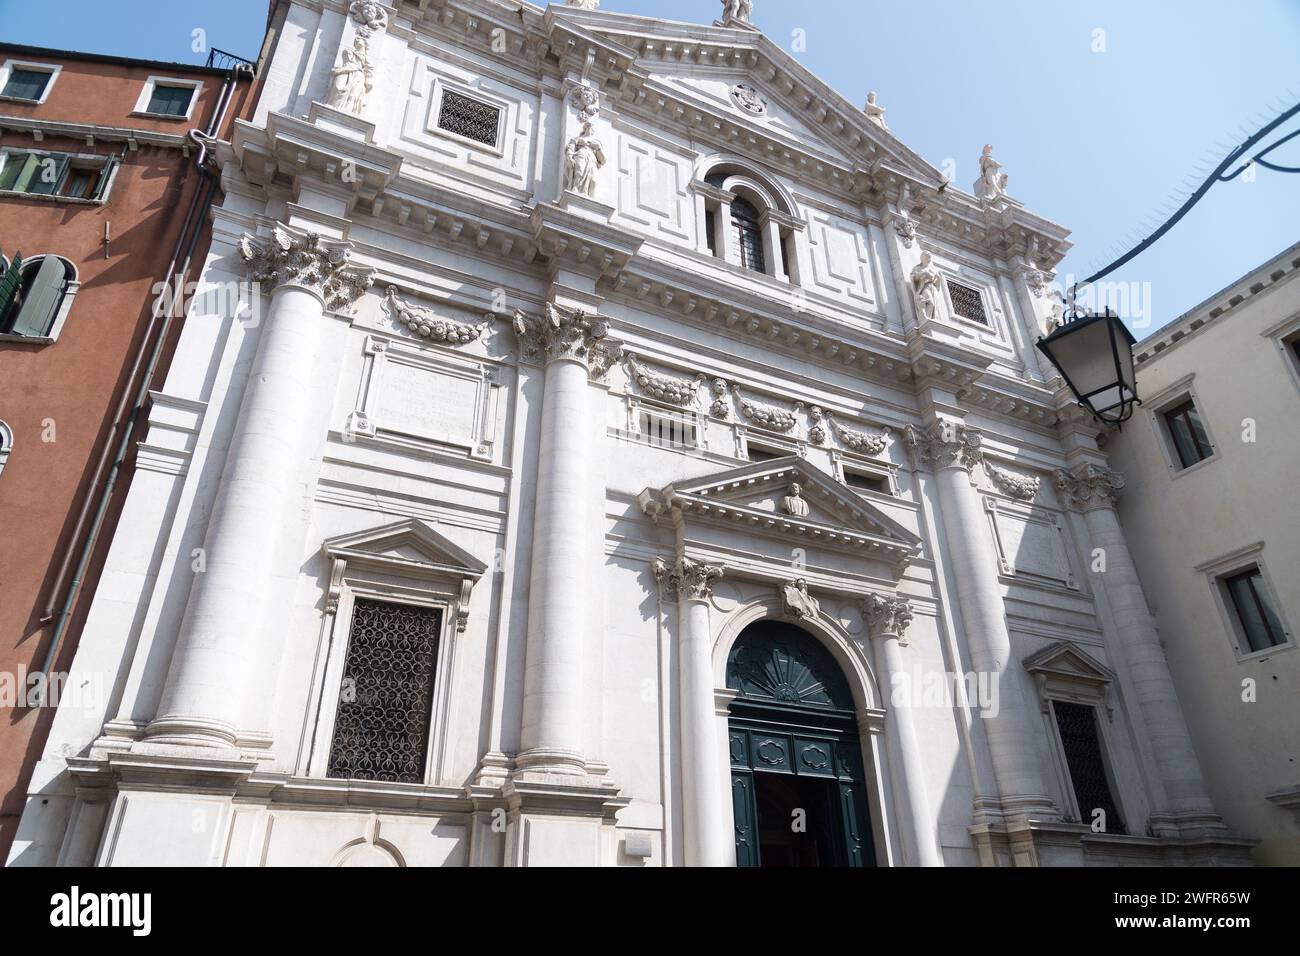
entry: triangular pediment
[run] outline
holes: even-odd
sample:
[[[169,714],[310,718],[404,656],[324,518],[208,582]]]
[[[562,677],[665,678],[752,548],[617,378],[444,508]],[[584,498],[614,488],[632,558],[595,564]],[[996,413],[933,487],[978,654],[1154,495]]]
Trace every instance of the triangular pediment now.
[[[1097,684],[1110,683],[1115,679],[1115,673],[1072,642],[1060,641],[1046,647],[1024,659],[1023,665],[1030,674],[1040,673],[1055,677]]]
[[[643,510],[654,518],[672,512],[685,522],[695,521],[735,526],[755,535],[774,535],[835,549],[853,551],[897,563],[907,562],[919,548],[921,539],[872,504],[796,455],[744,465],[701,478],[683,480],[658,489],[646,489],[639,498]]]
[[[391,570],[424,576],[447,576],[478,579],[487,569],[487,565],[419,519],[407,518],[393,523],[329,538],[323,544],[323,552],[331,558],[344,560],[353,565],[379,565]]]

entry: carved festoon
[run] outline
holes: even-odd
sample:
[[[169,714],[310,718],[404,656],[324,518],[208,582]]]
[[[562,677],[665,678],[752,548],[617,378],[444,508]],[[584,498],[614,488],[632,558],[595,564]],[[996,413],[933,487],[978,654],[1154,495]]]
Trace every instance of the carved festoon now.
[[[685,407],[694,405],[697,399],[700,385],[706,379],[703,374],[697,375],[695,379],[682,379],[655,372],[643,365],[633,352],[625,352],[624,359],[629,373],[643,393],[667,403]]]
[[[452,345],[462,345],[479,339],[488,326],[488,321],[473,325],[439,317],[430,310],[414,306],[399,296],[396,286],[389,285],[382,306],[389,316],[413,333],[430,341]]]
[[[1010,497],[1022,500],[1031,500],[1035,498],[1040,487],[1041,477],[1034,475],[1023,475],[993,464],[986,460],[983,464],[984,471],[995,485]]]
[[[320,296],[328,309],[342,309],[355,302],[373,283],[373,270],[359,268],[350,262],[350,242],[325,239],[314,233],[277,223],[269,239],[264,240],[245,234],[239,239],[238,248],[252,278],[268,293],[281,286],[293,286],[309,290]]]
[[[869,634],[874,638],[896,636],[901,643],[905,643],[906,632],[913,619],[913,610],[910,602],[899,598],[884,597],[874,593],[862,602],[861,608],[867,623]]]
[[[911,450],[917,466],[931,466],[937,470],[953,466],[960,467],[969,472],[982,458],[982,434],[975,428],[950,420],[938,420],[923,428],[907,425],[905,432],[906,441]]]
[[[794,411],[748,401],[741,394],[740,385],[732,385],[732,390],[738,401],[742,412],[748,419],[760,427],[785,434],[794,429],[798,420]],[[796,411],[804,406],[800,401],[795,406]]]
[[[808,619],[816,619],[820,613],[820,606],[818,601],[809,594],[807,582],[804,578],[785,583],[781,588],[782,606],[783,613],[793,617],[797,620]]]
[[[841,442],[849,449],[862,454],[874,456],[882,452],[887,442],[887,429],[878,434],[873,434],[848,428],[828,414],[828,418]]]
[[[582,311],[565,309],[548,302],[543,317],[530,316],[519,310],[515,311],[512,325],[524,358],[549,362],[557,360],[574,360],[582,362],[591,372],[599,377],[621,356],[621,348],[604,341],[608,336],[608,324],[605,320]]]
[[[660,558],[655,559],[653,565],[654,576],[664,589],[667,596],[680,600],[684,599],[693,600],[705,599],[711,596],[711,586],[713,581],[723,576],[724,572],[723,568],[679,556],[671,565]]]
[[[1098,507],[1112,507],[1126,483],[1121,473],[1088,462],[1072,471],[1058,470],[1055,478],[1056,484],[1067,504],[1085,510]]]

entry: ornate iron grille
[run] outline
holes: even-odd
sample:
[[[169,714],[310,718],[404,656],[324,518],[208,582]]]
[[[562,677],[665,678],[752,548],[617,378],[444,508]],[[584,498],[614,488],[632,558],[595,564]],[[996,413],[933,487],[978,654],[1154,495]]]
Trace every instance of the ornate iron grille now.
[[[446,89],[442,97],[437,124],[439,128],[490,146],[496,146],[501,109]]]
[[[763,244],[758,212],[751,204],[741,199],[734,199],[731,204],[732,223],[736,234],[741,264],[746,268],[760,272],[766,272]]]
[[[328,777],[410,783],[423,783],[432,702],[436,656],[441,619],[440,610],[358,599],[355,603],[351,633],[327,771]]]
[[[988,325],[987,319],[982,298],[977,290],[958,283],[949,281],[948,286],[955,313],[963,318],[983,324]]]
[[[1107,780],[1096,722],[1096,711],[1092,706],[1056,701],[1052,702],[1074,793],[1085,824],[1090,824],[1095,810],[1100,807],[1105,813],[1106,832],[1125,833],[1123,821],[1119,815]]]

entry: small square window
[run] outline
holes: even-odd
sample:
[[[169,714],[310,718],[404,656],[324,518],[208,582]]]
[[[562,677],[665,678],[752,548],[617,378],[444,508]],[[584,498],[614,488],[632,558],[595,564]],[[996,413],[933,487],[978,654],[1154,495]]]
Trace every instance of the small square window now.
[[[843,470],[845,484],[854,490],[872,492],[888,495],[892,493],[888,477],[868,472],[847,469]]]
[[[949,280],[948,286],[954,312],[960,317],[988,326],[988,321],[982,297],[977,289]]]
[[[151,114],[182,118],[188,116],[191,102],[196,88],[189,86],[178,86],[155,83],[146,111]]]
[[[36,102],[41,100],[51,79],[52,74],[48,71],[17,67],[12,67],[8,79],[0,95],[16,99],[30,100]]]
[[[450,90],[444,90],[440,104],[437,122],[438,128],[488,146],[496,146],[501,109]]]
[[[789,453],[751,443],[747,443],[746,450],[747,456],[750,461],[756,462],[769,461],[784,457],[786,457]]]
[[[1187,468],[1210,457],[1213,452],[1208,436],[1198,410],[1192,400],[1189,399],[1162,412],[1165,425],[1182,468]]]
[[[1271,602],[1271,598],[1264,584],[1262,573],[1258,565],[1253,565],[1245,570],[1223,577],[1221,581],[1242,636],[1251,653],[1265,650],[1286,643],[1287,639],[1279,617]]]

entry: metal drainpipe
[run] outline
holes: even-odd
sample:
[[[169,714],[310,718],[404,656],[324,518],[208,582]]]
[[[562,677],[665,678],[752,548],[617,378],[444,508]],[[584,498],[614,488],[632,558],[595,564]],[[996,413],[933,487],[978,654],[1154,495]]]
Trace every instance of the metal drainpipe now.
[[[137,353],[96,469],[92,489],[98,485],[130,394],[130,386],[148,355],[147,367],[125,422],[117,452],[101,491],[90,532],[81,547],[75,571],[56,621],[51,640],[38,673],[47,676],[54,662],[71,617],[71,613],[105,517],[118,476],[130,448],[130,438],[148,395],[149,387],[169,331],[174,306],[180,301],[191,256],[201,230],[201,226],[218,186],[218,180],[204,165],[209,144],[220,130],[240,77],[246,74],[252,79],[252,69],[244,63],[231,68],[207,133],[190,130],[190,136],[200,147],[196,162],[201,181],[191,200],[164,279],[168,289],[176,291],[163,316],[160,332],[155,338],[151,332],[161,316],[156,307]],[[89,515],[92,496],[87,495],[41,621],[49,621]],[[205,180],[207,188],[198,219],[194,215]],[[184,248],[185,255],[180,272],[175,270]],[[37,693],[43,697],[43,687]]]

